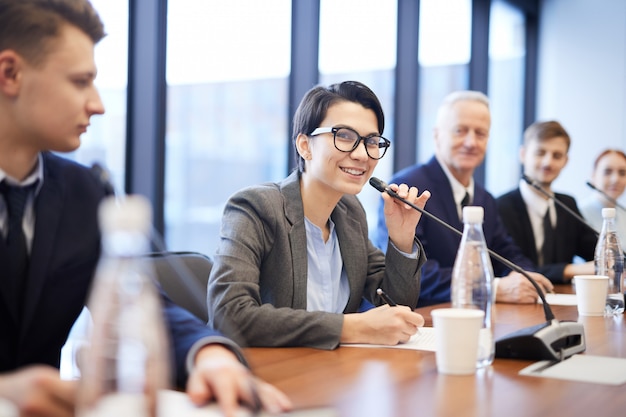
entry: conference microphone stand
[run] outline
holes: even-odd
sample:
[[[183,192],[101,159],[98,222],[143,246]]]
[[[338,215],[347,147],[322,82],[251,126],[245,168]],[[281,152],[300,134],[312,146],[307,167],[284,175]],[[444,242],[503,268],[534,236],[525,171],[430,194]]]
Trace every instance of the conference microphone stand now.
[[[593,185],[591,182],[587,181],[586,184],[588,186],[602,195],[610,202],[616,206],[614,207],[621,209],[622,211],[626,211],[626,208],[620,204],[617,200],[607,194],[607,193]]]
[[[540,185],[535,181],[523,174],[523,179],[530,185],[552,200],[565,210],[571,215],[579,221],[585,225],[595,233],[596,237],[599,237],[599,232],[584,219],[564,204],[564,203],[557,199],[554,195],[547,191]],[[596,189],[595,187],[588,182],[587,184],[593,188]],[[626,258],[626,252],[623,251],[622,253]],[[601,190],[596,190],[599,191],[603,193]]]
[[[585,350],[584,328],[581,324],[574,322],[558,322],[545,298],[544,293],[537,283],[527,272],[517,265],[488,248],[488,253],[494,258],[516,272],[524,276],[534,287],[542,302],[546,323],[521,330],[501,339],[496,342],[496,357],[507,358],[529,359],[534,360],[546,359],[554,361],[560,361]],[[440,219],[436,216],[401,197],[383,181],[375,177],[371,177],[369,183],[380,192],[384,192],[416,210],[458,235],[462,236],[462,232]]]
[[[96,177],[100,183],[104,188],[107,196],[111,196],[116,195],[115,188],[111,182],[111,176],[109,171],[103,166],[100,163],[96,162],[92,164],[90,170]]]
[[[555,197],[552,193],[546,190],[536,181],[523,174],[522,179],[528,184],[553,201],[575,218],[580,222],[587,226],[591,230],[595,233],[597,238],[599,236],[599,232],[592,226],[583,218],[578,214],[568,207],[561,201]]]

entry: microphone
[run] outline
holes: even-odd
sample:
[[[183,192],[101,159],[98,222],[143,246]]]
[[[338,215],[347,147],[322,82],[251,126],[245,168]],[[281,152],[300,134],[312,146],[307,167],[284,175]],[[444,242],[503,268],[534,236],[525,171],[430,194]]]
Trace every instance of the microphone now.
[[[105,195],[110,196],[115,195],[115,190],[110,180],[110,175],[109,171],[96,161],[91,167],[91,171],[96,177],[105,190]]]
[[[617,200],[610,196],[602,190],[593,185],[593,184],[587,180],[586,185],[603,195],[607,200],[613,204],[618,208],[626,212],[626,208],[620,204]]]
[[[582,223],[595,233],[596,237],[599,237],[599,232],[592,226],[583,218],[578,214],[568,207],[551,193],[546,190],[536,181],[523,174],[522,179],[528,184],[553,201],[566,211],[572,216]]]
[[[542,301],[546,323],[522,329],[497,340],[495,356],[501,358],[559,361],[586,350],[583,324],[571,321],[559,322],[555,317],[547,301],[543,292],[535,280],[523,269],[506,258],[487,248],[488,253],[494,258],[508,267],[512,270],[521,274],[531,283]],[[462,232],[434,215],[401,197],[383,181],[375,177],[371,177],[369,183],[380,192],[384,192],[396,199],[406,204],[455,233],[462,236]]]

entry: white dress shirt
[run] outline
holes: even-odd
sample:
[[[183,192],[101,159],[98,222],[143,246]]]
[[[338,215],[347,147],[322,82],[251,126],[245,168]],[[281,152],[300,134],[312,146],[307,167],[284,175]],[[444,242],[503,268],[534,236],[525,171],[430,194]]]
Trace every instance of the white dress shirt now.
[[[19,181],[9,176],[0,168],[0,183],[6,179],[7,183],[13,186],[27,186],[32,184],[38,180],[39,182],[34,193],[30,194],[26,202],[23,216],[22,225],[27,245],[27,249],[30,254],[35,228],[35,223],[34,202],[35,198],[42,186],[44,178],[43,173],[43,160],[40,154],[35,168],[31,174],[26,177],[23,181]],[[4,198],[0,197],[0,232],[3,238],[6,238],[8,231],[8,208]]]
[[[553,229],[556,224],[556,210],[554,201],[551,199],[547,199],[533,191],[533,189],[525,181],[520,180],[519,188],[523,199],[526,205],[527,210],[532,228],[536,246],[537,254],[541,255],[544,239],[543,220],[547,210],[550,206],[550,218]]]

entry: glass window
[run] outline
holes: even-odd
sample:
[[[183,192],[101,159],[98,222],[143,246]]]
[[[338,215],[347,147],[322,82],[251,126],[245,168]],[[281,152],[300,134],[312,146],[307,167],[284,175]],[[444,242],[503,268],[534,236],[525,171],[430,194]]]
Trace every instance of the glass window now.
[[[291,5],[289,0],[237,0],[231,1],[177,0],[168,3],[167,67],[167,98],[165,213],[165,234],[169,250],[192,250],[212,255],[217,245],[224,203],[232,193],[246,186],[263,182],[280,180],[287,175],[288,125],[288,77],[290,70]]]
[[[320,0],[320,35],[319,60],[320,82],[324,85],[347,80],[361,81],[373,90],[381,102],[385,115],[385,132],[381,132],[394,144],[393,131],[393,116],[394,70],[396,65],[397,7],[397,0]],[[377,210],[381,194],[367,184],[359,196],[367,214],[370,233],[375,233]],[[391,150],[379,162],[373,175],[387,181],[392,176],[393,162],[392,154]]]
[[[109,171],[113,185],[121,192],[124,188],[125,172],[126,120],[128,56],[128,30],[129,8],[128,1],[122,0],[113,2],[105,0],[91,0],[92,4],[98,12],[104,24],[106,35],[95,47],[95,58],[98,71],[95,83],[100,93],[105,109],[105,114],[93,116],[91,120],[91,125],[81,139],[81,146],[75,151],[64,155],[83,164],[90,166],[97,163]]]
[[[420,68],[419,93],[418,136],[417,156],[418,162],[425,162],[434,154],[433,129],[439,104],[449,92],[468,88],[469,63],[471,54],[471,0],[421,0],[420,5],[418,57]]]
[[[492,126],[486,159],[486,187],[493,195],[497,196],[516,187],[520,176],[520,168],[518,151],[523,133],[524,82],[525,48],[525,17],[520,10],[501,0],[496,0],[491,5],[489,57],[489,92],[492,120]]]

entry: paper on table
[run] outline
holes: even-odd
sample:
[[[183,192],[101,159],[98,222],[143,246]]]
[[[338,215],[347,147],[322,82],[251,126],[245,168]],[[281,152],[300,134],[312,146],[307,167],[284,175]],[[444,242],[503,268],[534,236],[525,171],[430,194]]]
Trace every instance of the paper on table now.
[[[575,381],[614,385],[620,385],[626,383],[626,359],[622,358],[606,357],[581,354],[577,354],[563,361],[547,367],[550,361],[541,361],[533,364],[521,370],[518,374],[522,375],[561,379]]]
[[[353,347],[370,347],[381,348],[379,347],[390,348],[409,349],[416,350],[435,351],[434,329],[431,327],[421,327],[417,333],[410,338],[408,342],[391,346],[387,345],[371,344],[342,344],[342,346]]]
[[[162,390],[159,396],[159,406],[158,417],[169,417],[173,416],[180,417],[222,417],[223,415],[218,405],[214,403],[199,407],[193,404],[185,393],[171,390]],[[297,410],[279,415],[285,417],[338,417],[338,412],[331,408],[316,408],[312,409]],[[245,417],[253,415],[249,410],[242,408],[236,415],[239,417]],[[262,411],[258,416],[262,417],[277,416]]]
[[[564,294],[558,293],[556,294],[550,293],[545,294],[546,300],[549,305],[559,305],[572,306],[576,306],[577,304],[576,294]],[[541,299],[538,299],[538,303],[542,303]]]

